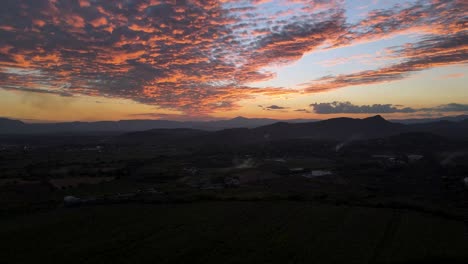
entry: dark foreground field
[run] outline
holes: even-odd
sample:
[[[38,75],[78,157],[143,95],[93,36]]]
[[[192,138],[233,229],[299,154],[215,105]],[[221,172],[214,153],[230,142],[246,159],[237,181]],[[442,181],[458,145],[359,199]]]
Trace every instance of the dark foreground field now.
[[[388,122],[379,116],[362,120],[339,119],[307,124],[292,124],[280,123],[256,129],[234,129],[211,132],[186,129],[169,130],[165,129],[119,135],[100,135],[8,136],[0,137],[0,264],[31,263],[136,263],[268,263],[354,263],[358,264],[381,263],[468,263],[468,139],[454,137],[459,134],[468,135],[468,123],[435,123],[432,132],[414,132],[402,125]],[[455,133],[447,139],[437,133],[446,129]],[[352,126],[360,131],[349,131]]]
[[[201,202],[186,204],[137,205],[137,204],[94,206],[74,208],[66,208],[0,220],[0,234],[1,240],[0,263],[213,263],[426,263],[465,263],[468,259],[468,240],[463,222],[440,218],[430,215],[402,210],[365,208],[317,204],[305,201],[245,202]]]

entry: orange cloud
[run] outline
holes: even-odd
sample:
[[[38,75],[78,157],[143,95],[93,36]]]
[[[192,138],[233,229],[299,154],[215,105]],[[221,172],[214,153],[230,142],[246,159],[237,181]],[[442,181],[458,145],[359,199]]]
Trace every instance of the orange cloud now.
[[[78,3],[79,1],[79,6],[82,7],[89,7],[91,5],[89,1],[87,0],[79,0]]]
[[[455,74],[450,74],[441,76],[440,78],[443,79],[450,79],[461,78],[465,76],[465,74],[463,73],[453,73]]]
[[[392,65],[375,70],[371,70],[350,74],[346,74],[335,76],[327,76],[312,82],[304,84],[307,92],[321,92],[349,86],[374,84],[398,80],[402,79],[414,72],[436,67],[468,63],[467,43],[468,36],[462,33],[445,36],[438,36],[425,39],[415,44],[396,48],[391,56],[401,56],[407,58],[404,62]]]
[[[98,18],[97,18],[91,21],[90,24],[94,26],[94,27],[98,27],[107,25],[108,23],[107,19],[104,17],[100,17]]]

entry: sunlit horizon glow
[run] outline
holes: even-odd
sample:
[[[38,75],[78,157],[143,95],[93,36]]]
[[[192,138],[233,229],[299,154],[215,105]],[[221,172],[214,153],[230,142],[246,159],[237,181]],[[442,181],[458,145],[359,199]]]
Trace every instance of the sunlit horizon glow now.
[[[205,120],[233,118],[237,116],[285,119],[322,119],[341,116],[359,117],[380,114],[388,118],[418,118],[468,114],[468,16],[468,2],[463,0],[414,0],[400,1],[364,0],[360,1],[344,0],[133,0],[8,0],[0,2],[0,116],[33,122],[82,121],[141,119]]]

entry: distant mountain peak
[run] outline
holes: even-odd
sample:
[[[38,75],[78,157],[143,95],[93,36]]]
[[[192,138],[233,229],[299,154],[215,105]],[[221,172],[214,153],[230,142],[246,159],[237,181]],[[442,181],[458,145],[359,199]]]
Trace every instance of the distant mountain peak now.
[[[387,122],[387,120],[380,115],[377,115],[363,119],[366,120],[379,122],[383,121]]]
[[[232,119],[233,120],[247,120],[248,118],[242,116],[238,116]]]
[[[21,124],[25,124],[22,121],[8,118],[2,117],[0,117],[0,122],[7,123],[12,123]]]

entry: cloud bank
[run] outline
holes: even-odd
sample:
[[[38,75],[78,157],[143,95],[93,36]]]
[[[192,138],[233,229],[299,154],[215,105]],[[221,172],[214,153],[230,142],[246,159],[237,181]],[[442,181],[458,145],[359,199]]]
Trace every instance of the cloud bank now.
[[[315,103],[310,105],[314,110],[315,113],[320,114],[336,114],[347,113],[360,114],[364,113],[368,114],[389,113],[412,113],[417,111],[412,108],[407,107],[403,108],[399,108],[390,104],[384,104],[362,105],[355,105],[349,102],[339,102],[335,101],[330,103]]]
[[[430,112],[464,112],[468,113],[468,104],[462,104],[452,103],[438,106],[430,108],[417,108],[405,107],[389,104],[358,105],[353,104],[350,102],[342,102],[334,101],[336,102],[324,103],[315,103],[310,105],[316,114],[379,114],[402,113]]]

